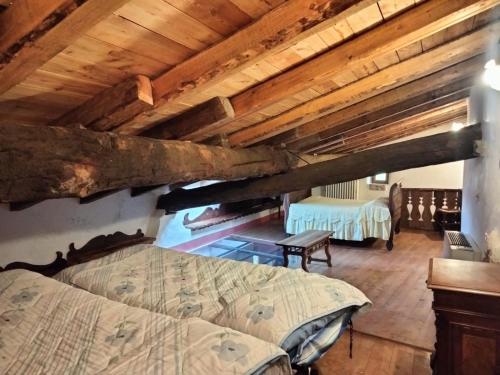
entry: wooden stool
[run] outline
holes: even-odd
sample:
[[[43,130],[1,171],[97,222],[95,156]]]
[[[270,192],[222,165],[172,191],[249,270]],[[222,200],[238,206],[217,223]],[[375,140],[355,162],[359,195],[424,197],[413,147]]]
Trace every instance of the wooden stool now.
[[[307,272],[309,272],[307,265],[313,261],[326,262],[329,267],[332,267],[331,258],[329,251],[329,238],[333,232],[329,231],[309,230],[304,232],[287,238],[276,243],[278,245],[283,247],[284,267],[288,267],[289,262],[288,259],[288,255],[296,255],[302,257],[302,268]],[[312,258],[312,254],[323,247],[327,259]]]

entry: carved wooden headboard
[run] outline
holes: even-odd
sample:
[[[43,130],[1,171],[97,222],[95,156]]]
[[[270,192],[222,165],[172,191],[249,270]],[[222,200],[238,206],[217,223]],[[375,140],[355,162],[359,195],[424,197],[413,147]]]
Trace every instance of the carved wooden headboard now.
[[[401,185],[396,183],[391,186],[389,196],[389,210],[394,224],[398,222],[397,221],[401,219],[402,195],[402,189]]]
[[[394,234],[398,234],[400,230],[401,217],[402,213],[401,206],[402,208],[402,189],[401,184],[396,183],[391,186],[389,196],[389,209],[391,216],[391,228],[389,240],[387,241],[386,246],[387,250],[392,250],[393,244]]]
[[[66,259],[63,258],[63,253],[59,251],[56,252],[56,258],[51,264],[39,265],[23,262],[14,262],[9,264],[4,268],[0,267],[0,272],[15,269],[24,269],[40,273],[49,277],[53,276],[66,267],[85,262],[110,254],[118,250],[134,245],[144,243],[146,244],[154,242],[155,238],[151,237],[145,237],[142,231],[139,228],[135,234],[128,235],[121,232],[116,232],[113,234],[96,236],[90,240],[78,250],[72,242],[69,246],[69,251],[66,256]]]

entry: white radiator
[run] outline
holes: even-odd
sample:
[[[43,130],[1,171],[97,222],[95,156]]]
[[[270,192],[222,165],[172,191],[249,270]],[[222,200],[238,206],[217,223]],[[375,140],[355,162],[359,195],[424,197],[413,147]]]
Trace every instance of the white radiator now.
[[[448,258],[472,261],[481,261],[484,255],[480,250],[473,240],[468,236],[462,233],[463,232],[444,230],[443,257]]]
[[[334,184],[328,185],[322,187],[322,196],[333,198],[341,199],[345,199],[358,200],[358,180],[354,180],[356,181],[352,181]]]

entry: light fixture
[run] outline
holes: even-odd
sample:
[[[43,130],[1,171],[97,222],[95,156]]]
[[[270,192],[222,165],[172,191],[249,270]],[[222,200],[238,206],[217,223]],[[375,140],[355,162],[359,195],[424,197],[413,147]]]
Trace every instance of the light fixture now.
[[[500,91],[500,66],[496,64],[495,60],[491,59],[484,66],[485,70],[483,74],[483,82],[488,86],[492,88],[497,91]]]
[[[464,124],[460,122],[453,122],[451,126],[451,130],[456,132],[462,129],[463,127],[464,129]]]

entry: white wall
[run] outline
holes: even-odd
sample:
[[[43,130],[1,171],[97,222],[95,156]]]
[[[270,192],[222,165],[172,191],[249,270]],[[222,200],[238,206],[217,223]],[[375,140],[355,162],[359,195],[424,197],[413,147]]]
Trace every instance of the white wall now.
[[[463,183],[463,177],[464,161],[460,161],[450,163],[411,169],[395,172],[389,174],[389,183],[386,187],[386,191],[376,191],[370,190],[366,178],[359,181],[359,199],[366,200],[375,199],[379,197],[388,196],[390,186],[394,183],[402,183],[404,188],[424,188],[447,189],[462,189]]]
[[[67,251],[69,243],[75,242],[77,247],[81,246],[91,238],[101,234],[108,234],[119,230],[129,234],[134,233],[139,227],[149,236],[156,236],[159,225],[159,220],[164,211],[155,209],[157,197],[164,192],[166,188],[160,188],[140,196],[132,198],[128,190],[121,191],[92,203],[80,206],[77,199],[66,199],[48,200],[24,210],[16,212],[10,212],[7,205],[0,205],[0,265],[5,265],[14,261],[23,261],[42,264],[51,262],[55,257],[55,251]]]
[[[494,261],[500,261],[500,93],[494,90],[477,87],[472,92],[469,111],[470,121],[481,121],[482,125],[484,151],[481,157],[466,161],[464,168],[463,206],[462,211],[462,231],[469,234],[483,251],[489,248],[493,252],[492,257]],[[485,237],[486,233],[489,237],[488,244]],[[483,96],[483,101],[479,98]]]
[[[464,161],[455,162],[418,168],[395,172],[389,174],[389,183],[386,187],[386,191],[370,190],[366,178],[359,179],[359,192],[358,199],[363,200],[371,200],[383,197],[388,196],[390,187],[394,183],[402,183],[404,188],[431,188],[454,189],[462,189],[463,183],[463,177]],[[414,135],[402,138],[396,141],[389,142],[383,145],[409,140],[420,137],[428,136],[449,131],[451,128],[451,123],[449,123]],[[313,196],[315,190],[313,188]]]

